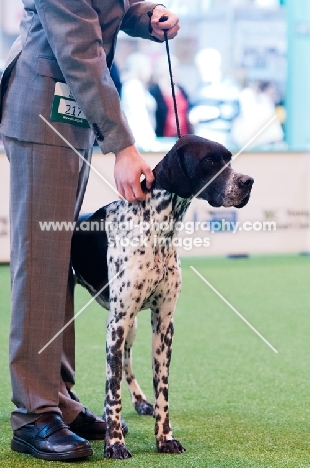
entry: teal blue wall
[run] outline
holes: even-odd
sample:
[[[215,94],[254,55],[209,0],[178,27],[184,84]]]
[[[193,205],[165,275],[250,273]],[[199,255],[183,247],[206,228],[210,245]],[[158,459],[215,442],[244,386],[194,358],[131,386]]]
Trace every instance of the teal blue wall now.
[[[287,111],[287,118],[286,131],[288,144],[290,150],[310,150],[310,0],[286,0],[285,3],[287,12],[288,26],[288,60],[287,97],[286,101]]]

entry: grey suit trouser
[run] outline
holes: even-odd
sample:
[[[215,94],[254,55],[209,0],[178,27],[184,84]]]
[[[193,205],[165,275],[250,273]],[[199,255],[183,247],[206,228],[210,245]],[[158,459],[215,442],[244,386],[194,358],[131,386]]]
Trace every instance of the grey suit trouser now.
[[[11,416],[11,422],[13,430],[37,419],[38,414],[51,411],[61,414],[67,424],[73,421],[83,407],[81,403],[71,399],[68,391],[74,383],[74,322],[69,326],[39,355],[39,352],[73,316],[73,277],[70,265],[70,254],[71,230],[42,230],[39,223],[46,221],[72,222],[77,218],[82,202],[88,179],[89,166],[84,163],[79,169],[79,157],[72,149],[20,141],[4,136],[5,150],[10,162],[11,186],[10,212],[11,224],[11,291],[12,311],[10,337],[10,366],[12,389],[12,400],[16,407]],[[88,161],[91,157],[91,150],[79,151]]]

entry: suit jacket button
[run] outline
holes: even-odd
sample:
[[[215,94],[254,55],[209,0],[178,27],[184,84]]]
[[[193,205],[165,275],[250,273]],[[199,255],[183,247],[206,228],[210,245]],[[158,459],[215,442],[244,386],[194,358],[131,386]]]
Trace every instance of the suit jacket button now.
[[[95,122],[93,125],[92,123],[92,128],[96,137],[96,139],[100,142],[102,142],[104,140],[104,136],[100,130],[98,125]]]

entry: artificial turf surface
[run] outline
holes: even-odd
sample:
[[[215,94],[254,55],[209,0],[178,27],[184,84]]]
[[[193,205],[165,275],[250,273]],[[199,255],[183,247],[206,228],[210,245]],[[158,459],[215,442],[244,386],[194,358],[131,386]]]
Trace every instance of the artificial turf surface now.
[[[170,413],[174,434],[188,450],[182,455],[157,455],[155,448],[153,418],[138,416],[132,407],[127,389],[123,390],[123,414],[131,431],[125,440],[134,457],[126,461],[110,461],[102,458],[102,442],[93,442],[94,456],[86,461],[72,463],[54,462],[55,466],[93,467],[119,465],[148,468],[153,467],[240,467],[244,468],[259,467],[310,467],[310,257],[280,256],[232,260],[222,259],[183,259],[183,288],[178,304],[175,319],[175,334],[170,375]],[[76,390],[85,405],[100,414],[102,409],[104,380],[104,352],[106,312],[94,303],[76,319],[77,339],[77,381]],[[21,467],[46,466],[50,463],[10,451],[11,430],[9,424],[9,414],[11,410],[9,376],[7,368],[7,348],[9,320],[9,268],[3,265],[0,269],[0,357],[1,375],[0,410],[1,427],[0,436],[0,467]],[[146,310],[140,314],[138,334],[134,347],[134,367],[139,383],[151,400],[152,396],[150,313]],[[192,264],[278,351],[277,355],[205,284],[190,269]],[[76,297],[77,312],[89,299],[89,294],[78,286]]]

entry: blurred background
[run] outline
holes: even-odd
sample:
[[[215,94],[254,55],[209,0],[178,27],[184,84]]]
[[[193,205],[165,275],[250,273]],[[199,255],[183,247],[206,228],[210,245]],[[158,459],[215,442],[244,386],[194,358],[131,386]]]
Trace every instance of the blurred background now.
[[[310,104],[310,0],[185,0],[166,0],[165,5],[180,16],[181,30],[176,39],[170,42],[173,72],[182,134],[193,133],[222,143],[239,156],[233,166],[255,178],[252,198],[247,207],[240,211],[232,209],[214,210],[197,200],[191,205],[187,220],[198,221],[225,219],[231,222],[275,222],[277,226],[274,232],[239,232],[234,235],[230,232],[213,233],[214,238],[208,251],[198,248],[190,254],[221,254],[289,252],[308,252],[310,248],[310,225],[309,186],[310,166],[308,154],[310,146],[309,112]],[[111,73],[139,148],[154,166],[176,140],[176,129],[165,45],[131,37],[120,32],[115,61]],[[0,13],[0,67],[3,67],[10,47],[17,36],[22,9],[22,0],[1,0]],[[0,158],[0,258],[6,256],[8,241],[7,192],[9,183],[7,162],[2,151]],[[83,209],[93,210],[114,199],[114,194],[94,178],[90,182]],[[99,155],[95,150],[94,161],[113,180],[113,160]],[[98,203],[98,189],[102,195]]]
[[[181,17],[181,29],[177,38],[171,42],[174,80],[178,87],[178,99],[182,133],[194,132],[199,135],[219,141],[235,149],[243,147],[253,135],[276,111],[278,119],[251,146],[263,150],[282,150],[290,147],[290,133],[287,104],[288,42],[288,12],[283,0],[194,0],[190,2],[183,0],[166,0],[165,5]],[[160,44],[133,38],[120,34],[113,73],[122,97],[124,107],[141,150],[153,151],[159,149],[152,139],[175,136],[174,114],[170,110],[170,86],[164,47]],[[22,7],[22,0],[1,0],[0,58],[2,67],[10,47],[18,34]],[[298,10],[298,3],[307,5],[307,1],[291,1],[294,9]],[[300,150],[307,149],[308,138],[300,144]],[[305,29],[304,35],[310,33]]]

